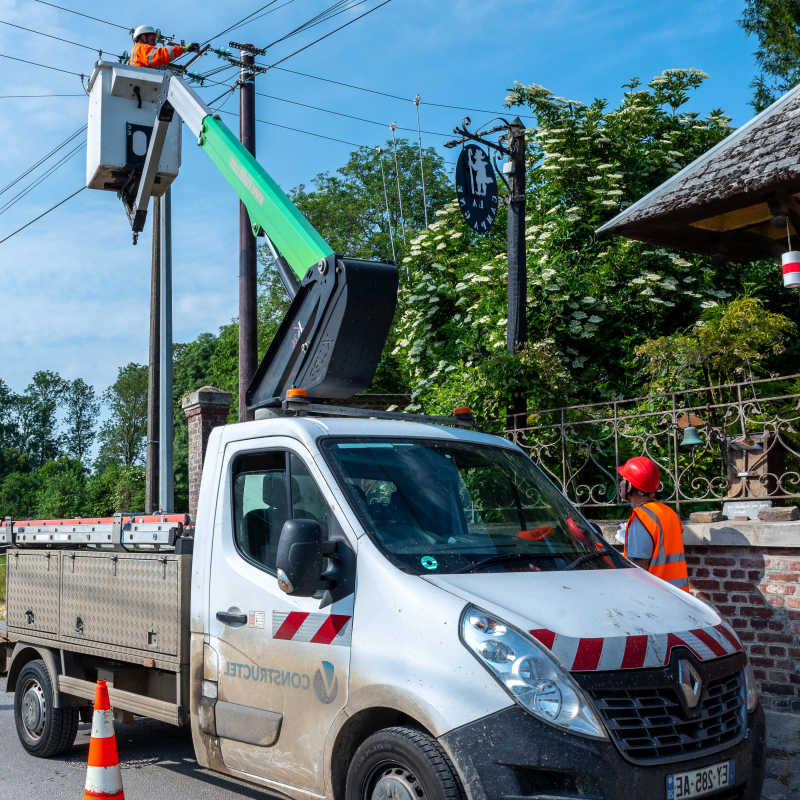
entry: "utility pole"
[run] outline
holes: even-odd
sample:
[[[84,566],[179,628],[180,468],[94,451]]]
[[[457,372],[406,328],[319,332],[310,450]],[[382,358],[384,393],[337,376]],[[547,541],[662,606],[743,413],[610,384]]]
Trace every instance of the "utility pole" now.
[[[509,196],[507,230],[508,307],[507,328],[507,353],[512,354],[519,352],[527,341],[527,280],[525,226],[525,167],[525,156],[526,148],[524,124],[517,117],[510,122],[507,136],[509,155],[504,168],[509,180]],[[523,414],[527,411],[525,397],[516,397],[508,411],[510,415]]]
[[[160,201],[153,203],[153,231],[151,271],[149,354],[146,464],[146,487],[145,510],[147,514],[157,513],[159,506],[159,410],[160,304]]]
[[[257,241],[252,229],[249,215],[244,203],[240,202],[240,233],[239,284],[239,422],[254,418],[253,412],[248,413],[246,406],[246,391],[257,367],[258,361],[257,332]],[[254,63],[254,55],[246,49],[241,49],[240,54],[242,66],[240,70],[240,142],[254,157],[256,152],[254,71],[246,68]],[[243,44],[242,48],[254,48],[249,44]]]
[[[527,342],[527,277],[525,227],[526,187],[526,152],[525,127],[518,116],[510,122],[500,118],[501,123],[488,130],[482,130],[482,125],[475,134],[467,130],[472,123],[469,117],[462,119],[462,127],[455,126],[452,131],[462,137],[445,143],[444,147],[453,148],[468,142],[475,142],[490,149],[496,168],[499,155],[508,158],[502,166],[502,179],[508,188],[507,243],[508,296],[507,319],[507,352],[511,355],[519,353]],[[456,181],[457,195],[467,222],[476,232],[485,232],[495,220],[494,210],[499,199],[496,192],[493,197],[494,205],[490,203],[484,206],[484,200],[478,205],[473,198],[474,186],[470,189],[465,175],[473,168],[462,159],[471,151],[467,148],[460,154],[458,170],[464,170],[463,186]],[[526,397],[513,397],[507,409],[507,428],[514,429],[524,424],[527,407]],[[496,144],[485,137],[502,131]],[[483,213],[475,213],[479,207]]]
[[[173,476],[173,395],[172,346],[172,284],[171,219],[171,188],[158,200],[160,208],[160,323],[159,428],[159,503],[162,513],[171,513],[174,509]]]

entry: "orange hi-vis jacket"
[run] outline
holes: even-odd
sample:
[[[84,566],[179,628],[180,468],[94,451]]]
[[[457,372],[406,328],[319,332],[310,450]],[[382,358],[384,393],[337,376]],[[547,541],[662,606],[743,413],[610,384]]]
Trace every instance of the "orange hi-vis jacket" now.
[[[183,54],[184,50],[180,45],[174,45],[166,47],[159,47],[148,45],[144,43],[136,43],[131,52],[129,64],[136,67],[152,68],[165,65],[170,63],[178,57]]]
[[[682,539],[683,528],[678,516],[671,508],[657,501],[651,501],[634,509],[626,526],[626,542],[628,529],[635,516],[639,519],[653,539],[654,547],[648,571],[656,576],[678,588],[689,591],[687,570]],[[627,557],[627,546],[624,552]]]

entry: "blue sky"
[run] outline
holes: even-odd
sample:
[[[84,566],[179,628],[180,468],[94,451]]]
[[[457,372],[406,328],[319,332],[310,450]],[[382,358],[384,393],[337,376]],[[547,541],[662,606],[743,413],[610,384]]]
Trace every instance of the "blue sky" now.
[[[414,94],[424,101],[499,111],[513,81],[541,84],[570,99],[586,101],[599,95],[617,103],[626,80],[636,75],[646,81],[668,68],[697,67],[711,76],[688,106],[702,114],[721,106],[738,126],[751,117],[749,85],[754,73],[753,43],[735,24],[742,11],[742,0],[626,0],[541,2],[537,0],[395,0],[285,63],[284,67],[409,98],[400,101],[275,70],[257,80],[257,91],[383,123],[415,128]],[[122,206],[113,193],[88,190],[0,246],[0,298],[5,323],[0,327],[0,379],[21,392],[37,369],[51,369],[70,379],[81,377],[101,391],[115,378],[118,367],[132,361],[146,364],[148,343],[150,244],[149,228],[134,248]],[[238,200],[201,151],[185,134],[181,172],[173,188],[174,341],[189,341],[202,331],[215,331],[238,312]],[[87,102],[78,77],[0,58],[1,95],[74,94],[78,97],[0,99],[0,189],[86,123]],[[147,23],[187,40],[204,40],[255,10],[264,3],[156,2],[125,3],[65,0],[57,4],[125,26]],[[343,164],[353,147],[262,124],[257,127],[257,157],[282,187],[289,188]],[[29,0],[5,0],[0,7],[1,20],[117,54],[132,46],[126,31]],[[387,127],[359,122],[258,96],[257,118],[359,144],[377,146],[391,136]],[[0,53],[90,75],[97,53],[0,24]],[[0,216],[0,240],[83,185],[85,159],[83,151]],[[285,7],[214,42],[225,46],[230,39],[266,45],[329,6],[333,0],[295,0]],[[447,134],[466,112],[421,105],[422,129]],[[345,14],[275,47],[266,64],[281,58],[349,19]],[[446,137],[423,135],[423,144],[440,146]],[[370,0],[348,14],[351,19],[380,1]],[[212,86],[201,93],[209,101],[223,90]],[[200,64],[205,70],[220,64],[213,56]],[[17,192],[17,187],[0,196],[0,207]],[[238,131],[237,119],[223,116],[228,125]],[[474,123],[483,122],[490,115],[471,114]],[[238,96],[224,106],[238,111]]]

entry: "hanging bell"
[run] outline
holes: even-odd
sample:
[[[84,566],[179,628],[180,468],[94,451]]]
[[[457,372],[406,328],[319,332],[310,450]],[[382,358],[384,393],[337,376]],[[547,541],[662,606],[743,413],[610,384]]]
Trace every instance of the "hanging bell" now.
[[[682,447],[691,447],[704,444],[699,435],[697,428],[693,426],[688,426],[683,429],[683,436],[681,444]]]
[[[800,289],[800,251],[791,251],[782,255],[783,284],[785,288],[793,288]]]

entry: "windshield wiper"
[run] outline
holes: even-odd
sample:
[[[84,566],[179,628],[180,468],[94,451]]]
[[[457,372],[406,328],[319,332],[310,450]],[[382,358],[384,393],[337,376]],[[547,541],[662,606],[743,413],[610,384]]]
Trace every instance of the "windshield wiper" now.
[[[485,566],[520,559],[535,559],[546,558],[550,559],[559,557],[563,557],[569,554],[559,553],[538,553],[534,554],[518,553],[508,553],[504,554],[500,554],[478,561],[459,569],[455,570],[452,574],[466,573],[473,572]]]
[[[608,553],[604,551],[595,551],[581,556],[567,566],[566,566],[564,571],[571,570],[583,564],[600,557],[604,557],[608,555]]]

